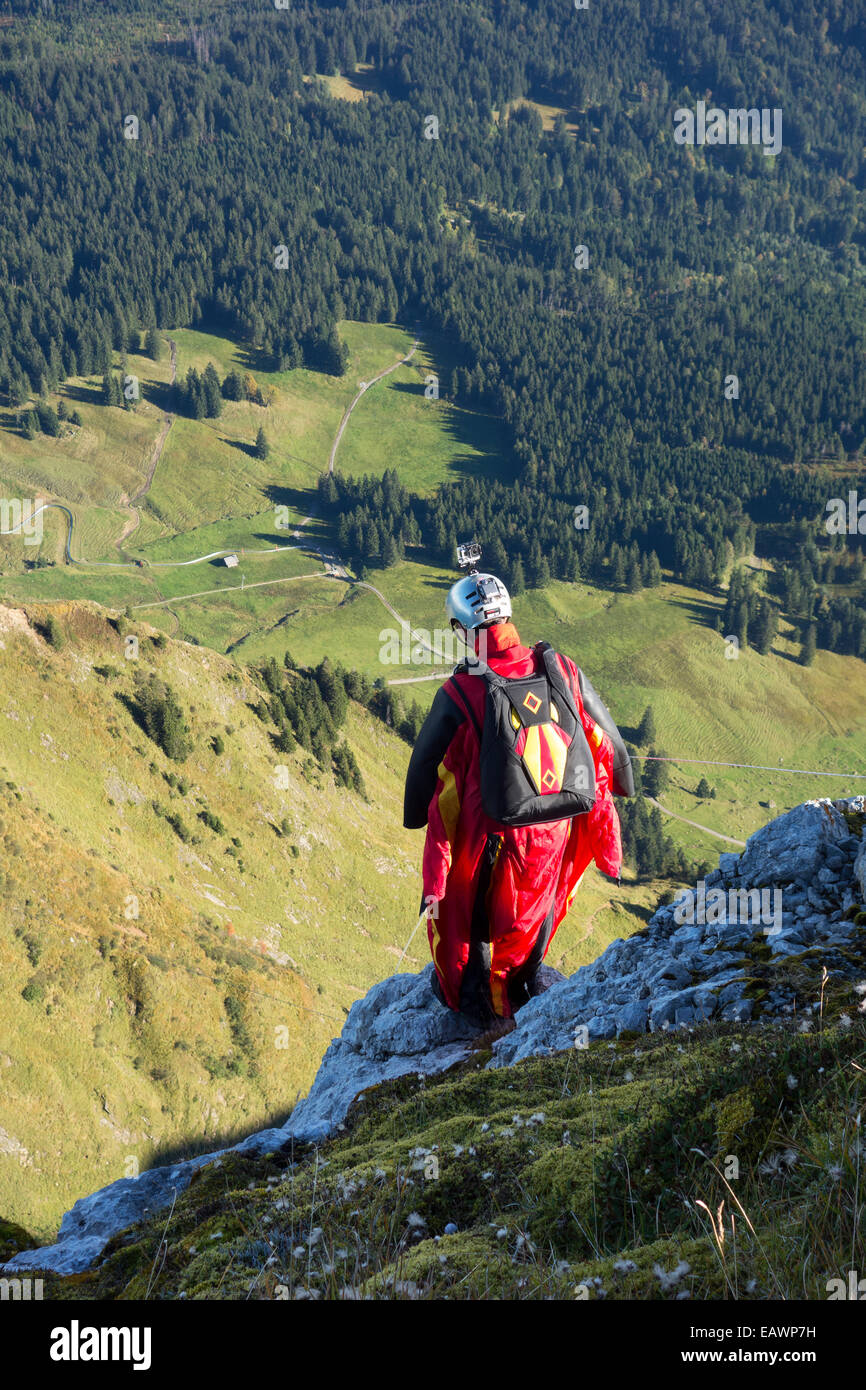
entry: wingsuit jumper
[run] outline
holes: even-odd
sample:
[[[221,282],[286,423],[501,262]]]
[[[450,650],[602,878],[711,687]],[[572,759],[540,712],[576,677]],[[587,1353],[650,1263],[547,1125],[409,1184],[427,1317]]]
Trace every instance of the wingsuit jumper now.
[[[412,752],[405,789],[404,826],[426,829],[422,871],[428,938],[435,968],[433,988],[440,1001],[485,1028],[495,1027],[546,986],[540,966],[591,860],[607,876],[619,879],[622,861],[620,824],[612,795],[634,795],[633,769],[617,726],[592,684],[573,662],[542,642],[530,649],[520,644],[507,589],[496,577],[474,571],[453,585],[445,605],[453,627],[467,644],[467,657],[438,691]]]

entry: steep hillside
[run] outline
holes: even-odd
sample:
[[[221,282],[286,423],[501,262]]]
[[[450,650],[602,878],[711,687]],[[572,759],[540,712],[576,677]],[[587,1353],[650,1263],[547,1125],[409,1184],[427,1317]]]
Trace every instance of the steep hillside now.
[[[262,696],[246,673],[212,652],[167,640],[145,624],[129,623],[90,604],[54,605],[55,645],[44,636],[47,610],[0,608],[0,1008],[0,1211],[41,1233],[80,1191],[148,1166],[193,1136],[203,1149],[289,1110],[354,1000],[395,967],[416,919],[418,838],[401,829],[402,782],[408,750],[384,725],[352,705],[346,731],[362,772],[368,799],[340,787],[304,752],[278,754],[266,726],[249,706]],[[171,760],[136,722],[134,700],[138,673],[153,673],[173,690],[192,732],[192,752],[182,761]],[[138,660],[125,660],[129,636],[138,636]]]

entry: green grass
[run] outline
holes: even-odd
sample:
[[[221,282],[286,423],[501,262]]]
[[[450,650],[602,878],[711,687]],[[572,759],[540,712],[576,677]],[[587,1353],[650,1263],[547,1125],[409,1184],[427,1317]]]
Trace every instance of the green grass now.
[[[795,663],[797,647],[786,627],[767,657],[747,649],[736,662],[724,659],[724,643],[706,621],[722,609],[722,600],[673,584],[639,595],[615,595],[584,585],[553,584],[543,592],[531,591],[515,600],[515,620],[526,643],[546,637],[585,669],[624,728],[635,728],[647,703],[655,707],[659,744],[673,757],[843,772],[866,771],[866,717],[859,696],[860,662],[822,651],[808,670]],[[333,580],[301,578],[240,593],[238,571],[207,563],[183,569],[151,571],[162,597],[189,595],[203,589],[226,589],[225,595],[186,599],[176,608],[183,632],[210,646],[257,660],[272,654],[279,660],[287,647],[300,662],[313,665],[326,654],[375,678],[402,679],[448,668],[449,662],[394,667],[380,661],[387,635],[398,623],[371,592]],[[684,762],[672,769],[671,784],[661,799],[669,809],[740,841],[776,813],[814,795],[841,796],[865,789],[863,782],[730,768],[701,767]],[[432,567],[408,561],[371,577],[399,613],[430,634],[442,629],[442,607],[451,577]],[[242,567],[248,583],[318,570],[317,557],[295,550],[288,555],[252,557]],[[669,820],[669,831],[697,862],[727,847],[698,830]],[[207,550],[236,542],[237,531],[215,525],[195,538]],[[429,706],[438,683],[425,681],[397,687],[403,698]],[[714,800],[700,803],[693,794],[702,774],[718,792]],[[183,553],[189,546],[162,542],[159,554]],[[260,546],[270,539],[264,526],[251,525]],[[146,608],[142,614],[161,623],[160,608]],[[137,601],[152,603],[157,596],[150,587]],[[101,577],[101,593],[111,592],[112,583]]]
[[[635,727],[647,703],[655,707],[659,744],[674,757],[855,773],[866,768],[866,718],[857,692],[861,666],[856,660],[821,651],[811,669],[799,667],[794,635],[786,626],[767,657],[747,649],[736,662],[724,659],[725,646],[712,627],[723,600],[673,583],[639,595],[611,594],[588,585],[557,584],[518,597],[514,616],[526,643],[545,637],[585,668],[623,727]],[[402,679],[448,668],[449,662],[392,666],[381,661],[385,640],[399,625],[371,591],[324,578],[303,578],[322,567],[311,546],[330,546],[329,533],[317,518],[302,526],[300,539],[269,527],[269,512],[204,525],[187,535],[162,539],[147,549],[151,560],[183,559],[247,542],[252,551],[288,541],[299,547],[281,555],[246,555],[237,571],[212,561],[177,569],[114,571],[81,577],[64,568],[37,572],[5,581],[10,597],[69,598],[81,584],[103,602],[149,604],[177,597],[177,621],[157,606],[140,609],[150,620],[221,651],[242,653],[245,660],[282,655],[287,646],[300,662],[313,664],[326,654],[375,678]],[[823,779],[780,773],[683,764],[673,768],[671,784],[661,800],[671,810],[741,841],[773,814],[813,795],[844,795],[863,789],[862,780]],[[452,575],[409,559],[387,571],[373,571],[372,581],[413,627],[434,634],[443,630],[444,600]],[[699,830],[670,821],[671,834],[698,860],[725,847]],[[399,686],[401,696],[427,707],[435,692],[436,681]],[[717,790],[716,800],[700,804],[693,793],[703,773]],[[60,545],[61,517],[51,513],[45,529]],[[275,583],[241,592],[240,573],[248,584]],[[188,597],[202,591],[225,590],[202,598]]]
[[[159,364],[137,354],[128,354],[128,371],[139,378],[142,397],[134,411],[104,406],[101,401],[101,377],[73,378],[47,398],[55,407],[61,399],[82,415],[82,427],[64,425],[62,436],[54,440],[40,434],[31,442],[14,431],[14,410],[0,411],[2,454],[0,469],[5,484],[17,488],[20,496],[55,496],[71,505],[120,507],[124,498],[135,494],[146,474],[164,413],[151,398],[156,391],[165,390],[170,373],[167,351]],[[124,514],[118,513],[117,535],[123,527]],[[115,370],[120,371],[120,358],[115,358]]]
[[[33,1054],[5,1073],[0,1123],[31,1154],[49,1150],[51,1159],[0,1177],[0,1210],[43,1234],[77,1195],[120,1174],[127,1151],[149,1162],[188,1135],[233,1133],[262,1123],[307,1085],[345,1006],[393,967],[414,920],[421,838],[399,829],[408,748],[356,709],[348,729],[372,797],[368,808],[296,766],[290,795],[275,799],[268,737],[240,698],[236,664],[285,654],[311,665],[326,655],[384,680],[432,672],[433,667],[382,664],[383,637],[398,624],[372,593],[334,579],[303,577],[322,568],[314,548],[333,544],[327,526],[309,512],[337,425],[358,384],[407,351],[412,335],[392,324],[341,326],[353,356],[345,379],[307,372],[255,373],[271,405],[227,405],[218,422],[175,421],[130,549],[147,567],[101,569],[64,565],[66,518],[49,511],[41,550],[0,539],[0,594],[7,602],[49,606],[71,638],[61,654],[26,636],[0,634],[0,677],[8,696],[0,757],[17,788],[4,809],[0,960],[4,1009]],[[674,756],[852,772],[866,766],[866,731],[861,662],[823,652],[804,670],[787,627],[766,658],[748,650],[731,663],[711,625],[723,601],[675,584],[634,596],[558,583],[515,600],[515,620],[526,643],[546,637],[585,669],[626,731],[652,703],[662,746]],[[141,487],[163,417],[158,388],[168,380],[168,354],[157,364],[133,358],[146,395],[135,415],[99,405],[97,381],[67,384],[85,424],[59,441],[26,441],[4,430],[0,476],[7,496],[57,496],[76,517],[73,554],[111,559],[129,513],[121,503]],[[422,351],[363,397],[340,444],[338,468],[375,473],[393,465],[411,488],[423,493],[465,470],[507,472],[510,459],[495,422],[422,397],[424,375],[449,364],[447,343],[425,335]],[[138,622],[202,646],[175,645],[149,658],[171,675],[197,736],[191,801],[169,793],[161,762],[93,666],[115,664],[127,689],[131,675],[104,614],[76,600],[135,610]],[[682,764],[661,799],[670,810],[740,839],[805,797],[865,791],[864,783]],[[245,954],[242,977],[264,931],[298,964],[268,979],[257,1036],[258,1078],[227,1077],[216,1108],[205,1060],[227,1056],[216,964],[201,948],[201,933],[229,931]],[[665,885],[627,882],[615,891],[591,869],[547,959],[569,972],[645,922]],[[140,937],[124,933],[123,901],[137,882],[153,909],[145,934],[152,953],[170,964],[153,970],[153,1024],[139,1037],[125,987],[94,945],[108,931],[144,950]],[[451,574],[411,559],[371,577],[392,605],[418,629],[440,630]],[[178,330],[178,372],[214,361],[221,373],[246,364],[243,352],[224,338]],[[33,975],[15,928],[32,918],[46,934],[47,1001],[20,997]],[[266,1029],[286,1012],[281,1001],[307,1009],[289,1060],[270,1056]],[[729,848],[699,829],[668,820],[668,831],[696,863]],[[110,1024],[113,1090],[108,1126],[91,1106],[108,1055],[92,1039]],[[202,808],[219,817],[243,841],[244,871],[196,818]],[[203,990],[201,1041],[191,1057],[174,1055],[182,1021]],[[237,570],[209,561],[173,569],[159,566],[228,548],[247,552]],[[193,830],[200,842],[187,847],[150,805],[155,798]],[[296,825],[301,857],[295,862],[271,827],[286,812]],[[108,805],[104,777],[115,775],[144,799]],[[261,420],[273,444],[266,464],[247,451]],[[397,688],[426,708],[438,686],[428,681]],[[223,759],[207,755],[210,737],[232,724]],[[703,772],[718,794],[700,803],[693,793]],[[60,1033],[75,1039],[62,1066],[55,1061]],[[277,504],[288,506],[289,533],[274,528]],[[282,555],[252,553],[288,541],[295,547]],[[20,865],[40,865],[38,892]],[[24,572],[38,554],[55,565]]]
[[[545,638],[574,659],[590,677],[624,729],[635,729],[647,704],[655,709],[659,745],[675,757],[845,772],[866,771],[866,712],[859,694],[862,664],[855,659],[821,651],[810,669],[795,661],[798,647],[786,625],[767,657],[746,649],[736,661],[725,659],[725,642],[706,622],[722,610],[723,600],[672,583],[639,595],[613,594],[585,585],[554,584],[543,591],[530,591],[515,600],[515,621],[526,644]],[[402,678],[448,668],[448,664],[382,665],[383,634],[398,624],[371,592],[357,589],[346,594],[319,581],[308,581],[302,603],[300,588],[286,604],[284,624],[252,640],[248,649],[264,655],[287,644],[297,660],[314,663],[325,653],[375,677]],[[812,796],[844,796],[866,789],[866,782],[681,764],[673,768],[671,786],[661,799],[670,809],[741,840],[775,814]],[[374,572],[373,580],[400,614],[431,634],[443,628],[444,599],[451,577],[430,567],[407,561],[387,571]],[[726,848],[723,844],[671,820],[669,832],[699,860]],[[403,697],[428,706],[436,689],[436,681],[398,687]],[[699,803],[693,793],[703,773],[717,790],[716,800]]]

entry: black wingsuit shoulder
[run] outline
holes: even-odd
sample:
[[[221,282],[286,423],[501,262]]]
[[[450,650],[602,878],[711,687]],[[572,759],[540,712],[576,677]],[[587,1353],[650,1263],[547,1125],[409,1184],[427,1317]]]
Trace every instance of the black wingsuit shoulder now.
[[[446,751],[460,726],[465,722],[466,716],[444,686],[437,691],[428,715],[415,742],[407,773],[404,797],[404,827],[413,829],[426,827],[429,805],[436,788],[439,766]]]

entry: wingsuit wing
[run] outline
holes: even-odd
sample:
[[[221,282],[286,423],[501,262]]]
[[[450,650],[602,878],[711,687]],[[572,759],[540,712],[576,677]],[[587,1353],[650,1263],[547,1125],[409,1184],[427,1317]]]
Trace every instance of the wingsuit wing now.
[[[630,758],[621,735],[611,714],[591,682],[582,670],[578,670],[580,691],[584,709],[609,737],[613,746],[614,754],[612,768],[612,792],[616,795],[630,797],[635,794],[634,776]]]

